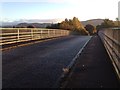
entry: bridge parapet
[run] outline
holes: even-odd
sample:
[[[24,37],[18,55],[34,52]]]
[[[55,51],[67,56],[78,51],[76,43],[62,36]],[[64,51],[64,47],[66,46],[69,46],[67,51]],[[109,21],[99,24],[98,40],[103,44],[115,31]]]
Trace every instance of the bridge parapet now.
[[[36,40],[48,38],[52,38],[56,37],[69,35],[70,32],[68,30],[52,29],[37,28],[0,28],[0,33],[1,31],[0,36],[0,45],[3,45],[15,43],[28,41],[32,40]]]
[[[120,80],[120,29],[115,28],[117,29],[113,28],[107,28],[109,29],[104,29],[99,31],[98,34],[100,37],[109,55],[113,65],[115,68],[117,74]]]

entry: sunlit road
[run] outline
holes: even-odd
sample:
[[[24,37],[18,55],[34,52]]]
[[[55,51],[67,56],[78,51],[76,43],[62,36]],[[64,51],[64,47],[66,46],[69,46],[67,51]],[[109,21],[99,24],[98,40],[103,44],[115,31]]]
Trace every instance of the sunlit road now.
[[[88,36],[66,36],[68,37],[64,37],[48,41],[34,44],[32,45],[21,47],[20,47],[6,51],[2,53],[2,69],[3,75],[2,79],[3,88],[38,88],[53,87],[56,82],[61,75],[63,71],[62,72],[62,68],[66,67],[72,60],[85,43],[86,41],[90,39],[90,37]]]

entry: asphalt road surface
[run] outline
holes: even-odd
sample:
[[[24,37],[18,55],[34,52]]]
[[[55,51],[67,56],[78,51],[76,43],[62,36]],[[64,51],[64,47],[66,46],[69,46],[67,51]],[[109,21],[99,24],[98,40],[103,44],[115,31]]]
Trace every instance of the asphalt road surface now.
[[[48,41],[38,43],[31,45],[16,48],[6,51],[5,50],[2,54],[2,84],[3,88],[50,88],[54,86],[56,82],[63,72],[62,69],[70,64],[70,63],[75,56],[83,46],[90,38],[90,36],[66,36],[68,37],[63,37],[56,39]]]

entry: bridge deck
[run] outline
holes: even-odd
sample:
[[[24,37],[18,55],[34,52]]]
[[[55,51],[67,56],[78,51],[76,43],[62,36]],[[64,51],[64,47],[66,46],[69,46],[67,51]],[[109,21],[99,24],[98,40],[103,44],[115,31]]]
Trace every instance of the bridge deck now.
[[[5,88],[49,88],[53,87],[55,83],[59,80],[60,77],[63,72],[62,70],[65,66],[66,68],[72,60],[79,51],[83,46],[90,38],[89,36],[76,36],[72,35],[70,36],[69,36],[58,38],[51,40],[46,41],[24,46],[19,47],[12,49],[3,51],[2,54],[2,87]]]
[[[65,81],[62,86],[62,87],[69,88],[116,88],[120,87],[120,85],[118,81],[112,65],[109,57],[102,43],[101,42],[100,38],[98,36],[94,36],[89,42],[87,46],[86,46],[84,50],[78,59],[75,66],[74,67],[69,76]]]

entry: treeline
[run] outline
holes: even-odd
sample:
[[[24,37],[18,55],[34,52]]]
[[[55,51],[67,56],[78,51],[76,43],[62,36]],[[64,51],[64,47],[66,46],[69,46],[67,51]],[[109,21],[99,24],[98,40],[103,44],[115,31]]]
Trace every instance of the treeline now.
[[[67,19],[67,18],[63,21],[61,23],[53,24],[52,25],[47,27],[47,28],[54,29],[61,29],[70,30],[72,33],[84,35],[89,35],[89,33],[84,27],[81,23],[78,18],[74,17],[72,18],[74,19]]]
[[[118,18],[116,18],[116,21],[113,21],[108,19],[104,19],[102,23],[100,24],[102,25],[98,25],[95,27],[94,25],[88,24],[84,27],[81,23],[78,18],[74,17],[72,18],[74,19],[67,19],[67,18],[63,21],[60,23],[50,25],[52,26],[47,26],[47,28],[54,29],[60,29],[69,30],[73,33],[71,34],[76,33],[74,34],[88,35],[93,35],[97,33],[97,31],[103,28],[105,28],[118,27],[120,24],[120,22]]]
[[[116,21],[111,20],[107,19],[106,20],[105,18],[103,23],[100,24],[102,25],[98,25],[96,26],[97,30],[99,30],[103,28],[107,28],[118,27],[120,26],[120,22],[118,18],[116,18]]]

